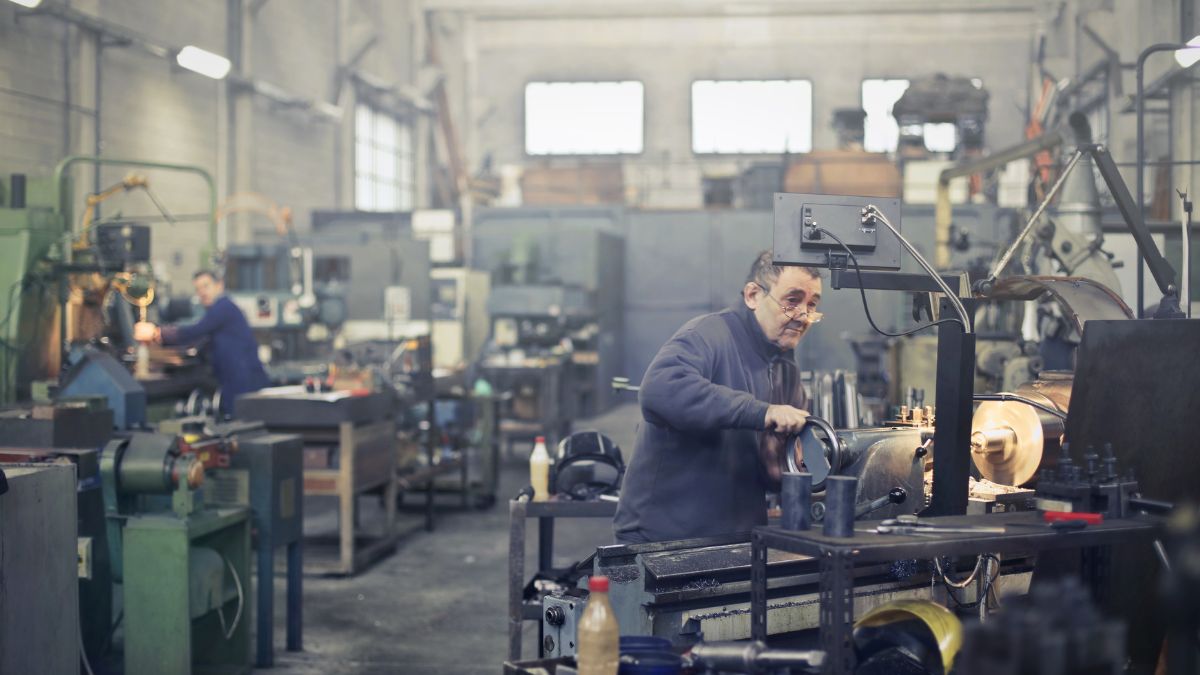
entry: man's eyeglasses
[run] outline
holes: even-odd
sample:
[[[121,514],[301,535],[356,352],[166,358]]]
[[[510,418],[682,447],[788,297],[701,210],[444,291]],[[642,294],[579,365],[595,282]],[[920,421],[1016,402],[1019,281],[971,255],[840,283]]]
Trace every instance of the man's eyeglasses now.
[[[791,320],[804,322],[810,324],[815,324],[821,321],[823,314],[815,311],[804,311],[803,305],[786,305],[771,295],[768,289],[758,283],[765,296],[769,298],[779,306],[782,313]]]

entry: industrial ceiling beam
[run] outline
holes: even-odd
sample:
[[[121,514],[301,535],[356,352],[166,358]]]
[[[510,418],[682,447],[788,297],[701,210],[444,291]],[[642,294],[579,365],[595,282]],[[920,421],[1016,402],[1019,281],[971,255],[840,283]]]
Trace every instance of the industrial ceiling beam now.
[[[475,14],[479,19],[529,19],[631,17],[639,18],[662,17],[700,17],[789,16],[867,14],[873,15],[892,14],[985,13],[1034,11],[1040,4],[1034,0],[995,0],[991,1],[953,0],[845,0],[841,2],[830,0],[650,0],[639,2],[628,0],[425,0],[422,7],[428,11],[455,11]]]

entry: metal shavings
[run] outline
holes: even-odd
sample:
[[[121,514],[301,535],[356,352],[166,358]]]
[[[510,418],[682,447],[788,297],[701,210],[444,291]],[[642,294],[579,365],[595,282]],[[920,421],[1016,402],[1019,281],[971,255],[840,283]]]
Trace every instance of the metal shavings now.
[[[721,584],[719,580],[712,578],[703,578],[690,582],[682,587],[682,591],[690,591],[701,590],[711,588],[718,588]]]

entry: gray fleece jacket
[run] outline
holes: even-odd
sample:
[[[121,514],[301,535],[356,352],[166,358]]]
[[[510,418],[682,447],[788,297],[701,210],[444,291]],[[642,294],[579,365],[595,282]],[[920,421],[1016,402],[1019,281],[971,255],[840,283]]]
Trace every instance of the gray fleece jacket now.
[[[792,355],[769,343],[751,311],[739,302],[736,306],[690,320],[657,352],[642,381],[639,399],[643,415],[634,452],[623,483],[614,529],[618,543],[640,543],[711,536],[744,531],[766,523],[765,495],[773,483],[767,465],[779,459],[759,451],[766,440],[761,437],[769,401],[805,407],[804,396]]]

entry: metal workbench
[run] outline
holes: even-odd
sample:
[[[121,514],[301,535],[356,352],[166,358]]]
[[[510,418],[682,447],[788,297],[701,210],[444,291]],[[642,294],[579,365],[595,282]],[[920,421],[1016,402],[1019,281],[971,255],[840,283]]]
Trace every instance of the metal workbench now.
[[[481,365],[480,375],[489,382],[496,392],[511,392],[513,396],[503,397],[503,404],[498,423],[499,434],[506,453],[511,456],[514,443],[520,441],[532,442],[536,436],[545,436],[548,448],[552,448],[570,433],[574,415],[566,393],[571,388],[566,358],[558,357],[536,365]],[[532,385],[537,393],[533,409],[522,409],[516,393],[523,386]]]
[[[301,437],[305,450],[303,484],[304,495],[338,498],[338,535],[330,542],[328,537],[306,537],[303,569],[310,573],[352,575],[371,562],[394,550],[398,537],[396,529],[396,495],[397,432],[393,416],[394,400],[381,393],[353,394],[343,391],[319,393],[306,392],[304,387],[280,387],[241,396],[236,403],[237,418],[245,420],[260,421],[272,432],[295,434]],[[362,494],[382,490],[384,497],[381,531],[370,536],[358,528],[358,499]],[[334,555],[329,555],[328,543],[333,543]]]
[[[522,628],[524,620],[538,621],[540,628],[541,608],[540,603],[526,603],[523,599],[523,591],[526,584],[525,567],[526,524],[528,518],[537,518],[539,537],[538,562],[538,573],[552,571],[554,520],[560,518],[613,518],[618,504],[614,501],[559,501],[553,499],[543,502],[532,502],[521,500],[510,500],[509,579],[509,661],[520,661],[522,646]]]
[[[751,625],[752,639],[765,641],[767,637],[767,553],[772,549],[818,557],[820,563],[821,645],[828,655],[826,672],[839,675],[852,673],[854,665],[853,630],[854,568],[860,565],[891,561],[985,554],[1026,554],[1044,551],[1078,549],[1082,551],[1084,580],[1096,590],[1103,581],[1103,547],[1129,543],[1135,537],[1148,538],[1158,530],[1157,521],[1148,517],[1113,520],[1081,530],[1065,532],[1051,529],[1041,522],[1038,512],[941,517],[921,519],[927,523],[959,527],[974,526],[1006,526],[1007,532],[994,534],[952,533],[932,535],[884,535],[873,532],[876,522],[859,522],[853,538],[826,537],[819,528],[802,531],[792,531],[774,527],[759,527],[752,532]]]

